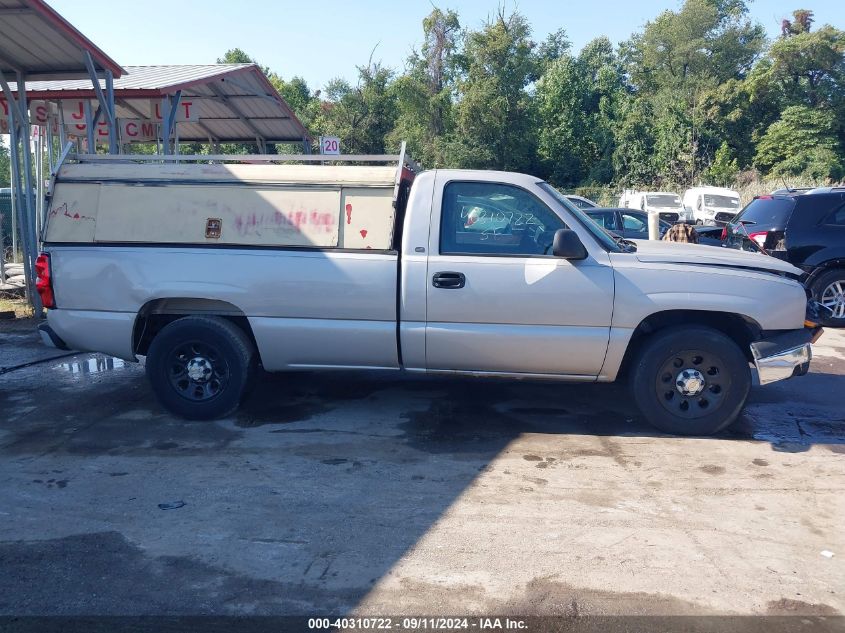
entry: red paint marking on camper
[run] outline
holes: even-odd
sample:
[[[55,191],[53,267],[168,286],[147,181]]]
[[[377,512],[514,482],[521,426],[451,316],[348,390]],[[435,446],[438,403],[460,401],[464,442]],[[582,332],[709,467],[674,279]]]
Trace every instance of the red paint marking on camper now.
[[[346,213],[347,217],[347,224],[351,224],[352,208],[352,207],[351,203],[347,203],[345,206]]]
[[[49,214],[50,218],[57,216],[60,212],[63,216],[73,220],[88,220],[93,221],[96,219],[94,217],[86,216],[74,211],[73,215],[69,211],[67,203],[61,205],[52,209]]]
[[[301,209],[284,213],[277,210],[270,213],[253,212],[235,215],[234,224],[235,229],[241,236],[254,235],[261,235],[261,231],[268,230],[276,232],[289,230],[293,228],[299,230],[306,226],[311,227],[315,230],[330,233],[334,231],[337,222],[336,213],[322,212],[316,209],[309,211]]]
[[[362,238],[366,238],[368,232],[366,229],[362,229],[360,232]]]

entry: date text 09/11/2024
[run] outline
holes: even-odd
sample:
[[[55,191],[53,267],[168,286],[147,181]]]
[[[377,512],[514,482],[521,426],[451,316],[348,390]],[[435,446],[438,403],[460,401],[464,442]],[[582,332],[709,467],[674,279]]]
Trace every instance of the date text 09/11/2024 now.
[[[309,618],[307,627],[312,630],[330,629],[347,631],[362,630],[440,630],[444,631],[455,630],[525,630],[528,625],[524,620],[511,618],[487,617],[468,618],[464,617],[453,618],[439,617],[405,617],[401,618],[383,617],[356,617],[351,618]]]

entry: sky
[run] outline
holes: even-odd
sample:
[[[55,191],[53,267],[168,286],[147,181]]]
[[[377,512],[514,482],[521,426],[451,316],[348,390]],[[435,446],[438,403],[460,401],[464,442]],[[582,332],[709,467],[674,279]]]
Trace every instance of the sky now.
[[[373,59],[401,72],[408,54],[422,42],[422,20],[435,6],[457,10],[463,26],[476,28],[499,7],[499,0],[317,0],[292,2],[288,0],[104,0],[51,0],[47,2],[121,65],[192,64],[213,63],[229,49],[238,47],[286,79],[299,74],[314,89],[321,88],[332,78],[356,79],[356,65],[365,65],[375,47]],[[593,38],[604,34],[617,44],[666,9],[677,9],[681,3],[675,0],[522,0],[505,2],[505,10],[517,9],[526,16],[533,29],[535,42],[561,27],[565,29],[576,51]],[[797,8],[811,8],[816,14],[816,25],[827,23],[845,29],[841,0],[757,0],[750,3],[752,17],[762,23],[772,38],[779,33],[781,20]]]

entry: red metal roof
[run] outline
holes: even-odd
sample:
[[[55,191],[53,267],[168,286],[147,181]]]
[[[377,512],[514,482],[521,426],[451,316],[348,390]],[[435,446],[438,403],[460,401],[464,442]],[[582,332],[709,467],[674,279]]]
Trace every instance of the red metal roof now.
[[[0,71],[7,73],[21,71],[31,78],[67,76],[88,77],[84,59],[84,51],[90,52],[97,70],[110,70],[116,78],[124,74],[124,69],[42,0],[0,0]]]
[[[117,118],[152,118],[152,102],[181,90],[183,103],[189,100],[199,113],[199,122],[182,121],[178,123],[179,140],[205,142],[211,137],[220,142],[253,142],[259,136],[267,142],[284,142],[299,141],[310,137],[307,130],[258,66],[254,64],[211,64],[199,65],[127,66],[125,74],[114,82]],[[73,99],[95,100],[95,92],[89,80],[55,80],[51,81],[26,81],[27,100],[59,101]],[[18,89],[12,84],[13,93]]]

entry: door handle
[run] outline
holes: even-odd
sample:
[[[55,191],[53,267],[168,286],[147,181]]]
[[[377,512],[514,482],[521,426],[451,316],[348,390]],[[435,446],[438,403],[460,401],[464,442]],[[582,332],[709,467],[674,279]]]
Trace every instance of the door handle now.
[[[434,274],[432,281],[433,286],[437,288],[448,289],[459,289],[464,287],[466,282],[465,274],[458,272],[439,272]]]

